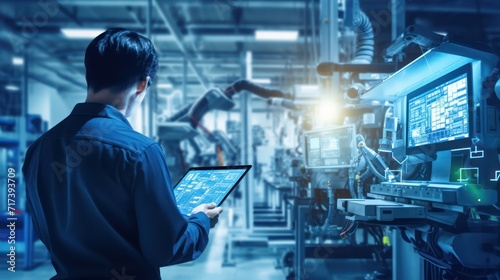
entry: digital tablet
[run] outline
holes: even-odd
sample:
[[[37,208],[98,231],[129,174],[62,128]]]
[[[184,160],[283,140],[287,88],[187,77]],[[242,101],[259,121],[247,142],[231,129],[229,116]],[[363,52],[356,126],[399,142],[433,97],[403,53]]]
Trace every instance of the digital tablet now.
[[[184,175],[174,189],[174,193],[178,207],[181,213],[189,215],[195,207],[201,204],[214,202],[219,207],[245,175],[251,167],[251,165],[244,165],[242,166],[228,166],[206,167],[198,167],[190,168]]]

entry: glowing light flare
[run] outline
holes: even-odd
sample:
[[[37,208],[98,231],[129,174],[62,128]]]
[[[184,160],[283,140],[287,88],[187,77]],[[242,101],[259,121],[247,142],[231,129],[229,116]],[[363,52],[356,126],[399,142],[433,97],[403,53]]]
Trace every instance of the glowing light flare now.
[[[322,100],[316,107],[316,118],[322,123],[329,123],[335,121],[338,117],[341,109],[336,103],[331,100]]]

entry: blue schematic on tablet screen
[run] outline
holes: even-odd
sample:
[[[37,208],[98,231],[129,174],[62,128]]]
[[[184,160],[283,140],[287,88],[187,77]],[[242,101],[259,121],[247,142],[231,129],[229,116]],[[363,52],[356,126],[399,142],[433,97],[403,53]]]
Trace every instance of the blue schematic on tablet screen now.
[[[204,169],[200,170],[189,170],[175,187],[174,192],[178,207],[181,213],[189,215],[195,207],[201,204],[215,202],[219,206],[225,199],[245,174],[248,170],[248,168],[242,168],[240,169],[224,169],[208,170]]]

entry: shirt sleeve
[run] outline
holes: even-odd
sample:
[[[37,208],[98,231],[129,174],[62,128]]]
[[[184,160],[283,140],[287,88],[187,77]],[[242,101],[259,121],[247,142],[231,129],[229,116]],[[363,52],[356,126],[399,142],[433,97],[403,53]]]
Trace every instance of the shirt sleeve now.
[[[189,217],[179,213],[174,195],[163,149],[157,144],[151,144],[141,155],[135,166],[135,173],[132,194],[134,199],[139,238],[139,244],[144,256],[151,264],[158,267],[190,261],[198,258],[206,247],[210,228],[209,218],[203,213],[198,213]]]

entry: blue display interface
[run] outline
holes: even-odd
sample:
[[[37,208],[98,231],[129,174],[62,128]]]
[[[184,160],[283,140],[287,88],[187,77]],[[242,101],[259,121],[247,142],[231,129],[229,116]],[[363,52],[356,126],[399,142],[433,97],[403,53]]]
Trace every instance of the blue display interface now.
[[[469,132],[469,114],[467,74],[462,74],[431,89],[408,100],[408,148],[424,145],[442,143],[470,137]]]
[[[248,169],[246,168],[240,169],[205,170],[189,170],[177,185],[174,190],[178,208],[180,209],[181,213],[189,215],[195,207],[201,204],[215,202],[219,206],[235,186],[245,174]]]

